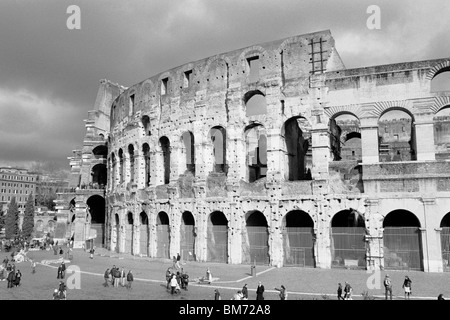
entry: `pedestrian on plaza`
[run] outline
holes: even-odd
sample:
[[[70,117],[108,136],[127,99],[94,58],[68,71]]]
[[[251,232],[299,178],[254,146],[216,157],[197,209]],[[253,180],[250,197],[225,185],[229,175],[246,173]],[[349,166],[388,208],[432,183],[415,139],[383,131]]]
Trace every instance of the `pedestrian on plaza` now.
[[[0,266],[0,281],[5,281],[5,268],[2,266],[4,265]]]
[[[94,257],[95,250],[93,247],[90,251],[90,259],[93,259]]]
[[[60,257],[63,258],[64,251],[63,251],[62,247],[60,247],[59,252]]]
[[[54,289],[53,296],[53,300],[59,300],[59,293],[58,289]]]
[[[60,281],[58,292],[59,292],[59,300],[66,300],[67,296],[66,295],[67,291],[66,293],[66,286],[64,282],[62,281]]]
[[[12,288],[13,286],[13,284],[15,280],[15,272],[11,270],[10,272],[9,270],[9,273],[7,277],[8,285],[7,283],[7,288]]]
[[[3,264],[6,269],[7,266],[9,261],[7,257],[5,257],[4,261],[3,259]]]
[[[344,293],[344,300],[353,300],[351,295],[353,290],[351,286],[348,282],[345,282]]]
[[[221,300],[221,298],[220,293],[218,289],[216,289],[215,288],[214,293],[215,291],[214,300]]]
[[[57,274],[57,279],[62,279],[62,265],[60,265],[59,267],[58,265]]]
[[[170,286],[170,283],[172,276],[171,268],[170,267],[166,270],[166,274],[167,288],[168,290]]]
[[[14,283],[13,283],[15,287],[21,286],[20,285],[20,283],[22,275],[20,271],[21,270],[17,270],[15,276]]]
[[[185,274],[182,268],[181,277],[182,288],[186,290],[187,291],[188,291],[188,287],[187,289],[189,282],[189,276],[186,272]]]
[[[33,260],[31,260],[32,274],[35,274],[36,272],[36,262]]]
[[[181,257],[179,253],[177,253],[176,263],[178,268],[182,267],[180,266],[181,262]]]
[[[241,300],[243,299],[243,295],[241,291],[242,290],[238,290],[233,296],[231,300]]]
[[[444,294],[439,294],[438,298],[436,299],[439,300],[445,300],[444,296],[442,295]]]
[[[392,283],[390,278],[389,275],[386,274],[384,281],[385,291],[385,300],[388,300],[388,295],[390,298],[391,301],[392,299]]]
[[[338,300],[344,300],[344,298],[342,296],[342,291],[343,291],[341,283],[338,283],[337,296]]]
[[[132,270],[129,270],[129,271],[127,275],[127,289],[130,290],[132,289],[132,284],[134,280],[133,273],[132,275]]]
[[[125,287],[125,282],[126,276],[124,268],[122,267],[120,272],[121,284],[122,287]]]
[[[176,288],[178,284],[177,281],[176,276],[177,275],[173,274],[171,280],[170,279],[171,294],[173,295],[175,292]]]
[[[248,300],[248,291],[247,284],[245,284],[242,289],[242,293],[243,297],[244,300]]]
[[[64,260],[61,264],[61,278],[63,279],[65,278],[65,274],[66,268]]]
[[[104,274],[104,281],[105,279],[104,287],[109,287],[109,283],[108,285],[110,273],[109,267],[108,270],[107,268]]]
[[[256,290],[256,300],[264,300],[264,295],[263,297],[264,291],[264,286],[260,283],[262,282],[259,282]]]
[[[116,267],[114,273],[114,287],[118,287],[119,285],[119,283],[121,275],[120,271],[118,267]]]
[[[402,288],[404,289],[405,295],[405,300],[407,299],[409,300],[412,293],[411,288],[411,284],[412,282],[408,276],[405,276],[405,279],[403,283]]]
[[[280,289],[276,288],[273,288],[281,293],[279,293],[280,300],[287,300],[287,298],[288,294],[286,289],[283,284],[282,286],[281,284],[281,288]]]

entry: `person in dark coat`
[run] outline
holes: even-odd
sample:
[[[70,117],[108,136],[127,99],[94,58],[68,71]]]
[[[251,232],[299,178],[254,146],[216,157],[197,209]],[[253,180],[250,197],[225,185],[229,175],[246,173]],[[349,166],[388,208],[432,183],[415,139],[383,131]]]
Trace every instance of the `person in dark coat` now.
[[[215,297],[214,295],[215,299],[216,300],[221,300],[221,298],[220,293],[218,289],[215,289]]]
[[[243,287],[241,293],[242,291],[243,299],[247,300],[248,298],[248,290],[247,285],[246,283]]]
[[[20,271],[21,270],[17,270],[16,274],[15,275],[14,283],[13,283],[15,287],[21,286],[20,285],[20,283],[22,275]]]
[[[342,285],[341,283],[338,283],[337,296],[338,300],[344,300],[343,296],[342,295],[343,290]]]
[[[260,281],[258,284],[258,286],[256,290],[256,300],[264,300],[264,296],[263,295],[264,291],[264,287],[261,283]]]
[[[170,281],[172,277],[172,275],[171,268],[169,267],[166,272],[167,289],[171,288],[170,287]]]
[[[62,266],[60,265],[57,270],[57,279],[62,279]]]
[[[110,272],[109,268],[105,271],[104,276],[104,281],[105,279],[104,287],[109,287],[108,281],[109,281]]]
[[[405,300],[408,299],[409,301],[411,293],[412,289],[411,288],[411,284],[412,282],[408,276],[405,276],[405,278],[404,282],[402,286],[405,292]]]
[[[133,273],[132,275],[132,270],[129,270],[129,271],[127,275],[127,289],[130,290],[132,289],[132,283],[134,280]]]
[[[65,278],[65,274],[66,268],[64,261],[61,263],[61,276],[63,280]]]
[[[12,288],[15,280],[15,272],[11,270],[8,275],[7,279],[8,283],[7,288]]]
[[[64,282],[62,281],[60,281],[58,292],[59,294],[59,300],[66,300],[66,286]]]

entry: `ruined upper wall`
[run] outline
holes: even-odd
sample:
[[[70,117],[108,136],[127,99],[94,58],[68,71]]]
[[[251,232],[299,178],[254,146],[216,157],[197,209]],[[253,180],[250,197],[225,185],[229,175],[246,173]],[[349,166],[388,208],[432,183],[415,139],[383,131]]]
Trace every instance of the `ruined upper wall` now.
[[[188,63],[153,76],[129,88],[115,100],[112,106],[112,111],[111,131],[116,124],[122,121],[127,122],[131,116],[138,112],[152,114],[156,119],[161,113],[174,114],[173,110],[159,110],[165,105],[176,104],[187,113],[194,113],[194,103],[214,97],[224,101],[226,92],[239,90],[244,93],[264,87],[277,86],[284,88],[292,94],[307,93],[309,85],[308,80],[311,74],[329,70],[333,71],[345,68],[343,63],[334,46],[334,40],[329,30],[287,38],[256,45],[217,55],[194,62]],[[250,68],[254,57],[258,57],[259,65],[256,71]]]

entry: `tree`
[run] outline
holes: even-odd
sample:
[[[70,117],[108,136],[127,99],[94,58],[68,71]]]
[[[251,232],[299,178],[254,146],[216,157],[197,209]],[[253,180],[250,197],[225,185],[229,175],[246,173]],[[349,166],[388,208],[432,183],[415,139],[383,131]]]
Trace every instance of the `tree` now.
[[[30,194],[27,200],[25,207],[24,217],[22,225],[22,233],[23,237],[27,238],[31,237],[32,234],[34,229],[34,203],[33,196],[34,195]]]
[[[13,196],[9,204],[7,214],[5,220],[5,237],[8,239],[12,239],[16,236],[19,235],[19,212],[15,197]]]

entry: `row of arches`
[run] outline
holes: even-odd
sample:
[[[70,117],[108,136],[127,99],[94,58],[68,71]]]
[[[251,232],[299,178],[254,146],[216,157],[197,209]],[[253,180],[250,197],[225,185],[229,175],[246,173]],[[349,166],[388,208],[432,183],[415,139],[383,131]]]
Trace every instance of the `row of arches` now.
[[[406,108],[395,107],[387,110],[378,118],[378,150],[380,162],[401,161],[411,161],[417,159],[416,143],[417,141],[414,124],[415,118]],[[349,112],[345,112],[337,114],[330,119],[330,144],[333,161],[350,160],[362,161],[362,155],[360,122],[357,116]],[[433,119],[434,131],[434,140],[436,159],[449,159],[450,157],[447,146],[450,146],[450,104],[442,108],[435,114]]]
[[[385,269],[396,269],[423,270],[422,236],[420,228],[420,222],[414,214],[406,210],[398,209],[389,213],[383,220],[383,239],[384,265]],[[356,210],[348,209],[336,213],[331,220],[330,231],[330,254],[333,268],[353,267],[366,268],[366,259],[367,245],[365,220]],[[283,266],[316,267],[315,245],[316,239],[315,223],[309,214],[301,210],[292,210],[285,215],[282,222]],[[265,215],[258,210],[246,212],[245,219],[245,226],[242,230],[242,264],[251,264],[268,265],[270,261],[270,245],[268,225]],[[224,213],[220,211],[214,211],[208,216],[206,231],[206,261],[227,263],[229,254],[229,223]],[[180,230],[180,254],[184,260],[196,260],[196,244],[197,238],[195,220],[191,212],[186,211],[182,214]],[[166,212],[160,211],[156,218],[156,257],[163,258],[170,258],[170,224],[169,217]],[[450,212],[441,221],[441,233],[442,255],[445,266],[449,269],[450,247]],[[149,226],[147,214],[143,211],[139,214],[140,224],[139,253],[149,255]],[[137,252],[133,248],[133,214],[129,212],[124,226],[125,234],[125,252]],[[118,251],[120,221],[118,213],[116,215],[113,236]]]
[[[286,162],[286,180],[310,180],[312,163],[310,128],[306,119],[302,117],[294,117],[286,121],[282,129],[282,136],[285,142],[284,147]],[[267,133],[265,127],[258,123],[253,123],[244,129],[244,137],[246,152],[246,173],[244,178],[251,183],[265,177],[268,169],[267,164]],[[206,146],[207,156],[212,164],[207,172],[227,174],[228,169],[227,160],[227,130],[221,126],[215,126],[210,129]],[[120,148],[116,153],[112,152],[110,157],[112,181],[120,184],[126,181],[126,175],[128,171],[130,175],[127,179],[130,183],[135,181],[135,161],[136,157],[134,144],[130,144],[125,148]],[[167,136],[162,136],[159,140],[158,149],[153,151],[154,157],[160,157],[156,161],[163,169],[156,173],[160,175],[158,182],[165,185],[170,182],[173,144]],[[187,131],[181,135],[180,140],[174,143],[181,147],[181,157],[177,159],[186,172],[190,172],[195,175],[196,162],[195,139],[193,132]],[[149,186],[151,179],[150,161],[151,151],[148,143],[143,143],[140,151],[144,159],[144,174],[145,186]]]

